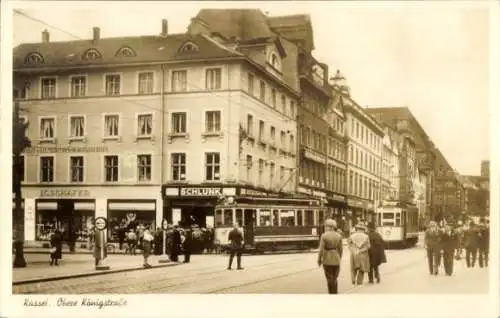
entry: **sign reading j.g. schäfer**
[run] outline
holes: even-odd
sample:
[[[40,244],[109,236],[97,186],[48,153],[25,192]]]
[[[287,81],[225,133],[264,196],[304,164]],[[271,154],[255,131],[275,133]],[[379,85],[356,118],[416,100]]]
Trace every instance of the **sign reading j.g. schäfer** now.
[[[201,188],[180,188],[179,191],[179,195],[182,196],[191,196],[212,197],[217,197],[222,195],[222,188],[221,188],[199,187]]]

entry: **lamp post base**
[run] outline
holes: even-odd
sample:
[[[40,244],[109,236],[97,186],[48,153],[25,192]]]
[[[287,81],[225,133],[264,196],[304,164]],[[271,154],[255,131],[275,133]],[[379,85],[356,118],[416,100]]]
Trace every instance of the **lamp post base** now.
[[[161,256],[160,257],[158,261],[161,264],[167,263],[171,262],[169,258],[167,257],[169,256],[163,255]]]
[[[96,263],[95,269],[98,270],[109,270],[110,268],[110,266],[105,264],[103,261],[100,261],[97,265]]]

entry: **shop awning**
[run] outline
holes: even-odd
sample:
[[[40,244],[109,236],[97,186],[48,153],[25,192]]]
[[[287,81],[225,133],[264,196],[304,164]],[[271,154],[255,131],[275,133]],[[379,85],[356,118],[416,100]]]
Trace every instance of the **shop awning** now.
[[[75,202],[74,205],[74,210],[86,210],[95,211],[95,203],[91,202]]]
[[[154,202],[135,202],[137,203],[131,202],[111,202],[108,206],[108,210],[113,210],[118,211],[116,210],[127,211],[155,211],[156,207]]]
[[[38,202],[37,205],[37,210],[56,210],[58,209],[57,202],[55,201],[53,202]]]

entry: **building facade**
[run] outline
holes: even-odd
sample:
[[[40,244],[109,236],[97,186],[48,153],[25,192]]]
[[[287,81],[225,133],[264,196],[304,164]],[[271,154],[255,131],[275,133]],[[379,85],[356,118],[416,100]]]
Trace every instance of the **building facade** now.
[[[383,124],[384,131],[382,155],[381,168],[381,200],[389,200],[393,201],[399,199],[399,192],[400,188],[399,181],[399,145],[397,135],[389,126]]]

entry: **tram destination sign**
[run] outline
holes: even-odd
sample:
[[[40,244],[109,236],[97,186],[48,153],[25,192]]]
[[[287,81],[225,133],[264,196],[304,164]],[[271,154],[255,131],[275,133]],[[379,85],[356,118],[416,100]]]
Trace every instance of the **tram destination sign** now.
[[[217,197],[222,195],[222,188],[200,187],[198,188],[195,187],[191,188],[180,188],[179,191],[179,195],[182,197]]]

